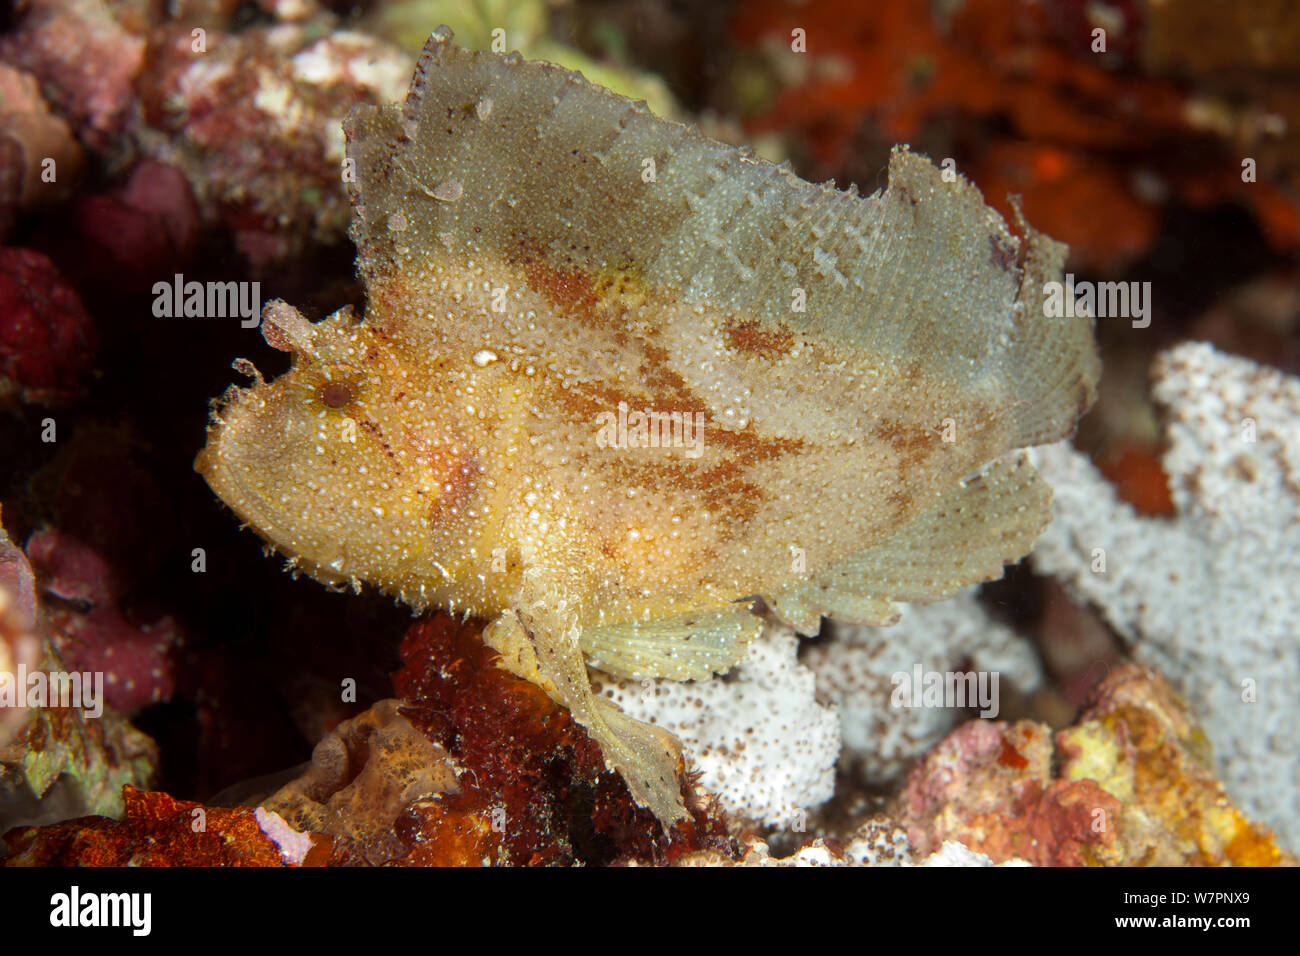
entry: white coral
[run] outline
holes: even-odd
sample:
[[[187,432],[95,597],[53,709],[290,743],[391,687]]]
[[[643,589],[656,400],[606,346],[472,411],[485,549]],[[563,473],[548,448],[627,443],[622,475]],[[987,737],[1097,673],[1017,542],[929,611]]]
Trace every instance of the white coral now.
[[[827,623],[825,639],[807,649],[803,661],[815,672],[820,693],[839,707],[845,759],[867,783],[878,784],[894,779],[909,764],[945,736],[965,714],[960,710],[931,707],[891,707],[894,685],[890,678],[897,672],[911,673],[918,663],[925,671],[946,672],[967,659],[975,670],[998,673],[1000,689],[1005,681],[1024,691],[1035,689],[1042,679],[1037,655],[1032,646],[1007,626],[991,618],[974,597],[974,587],[943,603],[905,607],[899,623],[883,628]]]
[[[1166,352],[1156,363],[1154,396],[1167,410],[1170,449],[1163,460],[1179,515],[1174,521],[1139,518],[1081,454],[1064,444],[1037,450],[1036,463],[1055,490],[1054,521],[1033,552],[1034,566],[1061,579],[1079,596],[1097,605],[1141,662],[1158,667],[1190,702],[1211,738],[1227,791],[1250,813],[1270,825],[1289,848],[1300,846],[1300,731],[1296,691],[1300,683],[1300,399],[1300,381],[1194,342]]]
[[[691,767],[702,772],[701,785],[720,798],[723,808],[733,817],[766,825],[799,828],[804,822],[804,810],[826,801],[833,793],[835,764],[840,750],[839,724],[834,710],[816,702],[814,675],[797,661],[798,638],[786,627],[770,622],[751,646],[746,657],[726,678],[701,682],[615,681],[597,674],[596,691],[617,703],[627,714],[670,730],[682,741]]]
[[[956,841],[945,841],[940,849],[918,862],[904,830],[881,819],[873,819],[865,822],[852,836],[842,852],[837,852],[819,838],[808,843],[789,856],[774,858],[767,843],[755,836],[745,840],[745,855],[736,863],[716,853],[705,852],[683,860],[684,865],[703,866],[780,867],[804,868],[811,867],[985,867],[992,866],[1023,867],[1033,865],[1018,857],[996,865],[991,858]]]
[[[806,648],[803,664],[798,657],[798,639],[788,628],[770,621],[741,664],[727,677],[704,682],[618,681],[594,672],[596,691],[617,703],[628,715],[668,728],[682,741],[691,768],[701,771],[701,786],[719,797],[727,813],[738,820],[797,831],[807,821],[804,811],[825,802],[832,795],[843,727],[843,758],[872,782],[888,781],[949,732],[964,712],[935,707],[891,708],[891,674],[921,665],[925,670],[947,670],[968,659],[976,670],[992,671],[1024,691],[1035,688],[1042,678],[1033,648],[1010,629],[992,619],[973,597],[973,589],[950,602],[906,608],[899,624],[884,628],[830,626],[825,640]]]
[[[993,866],[1016,867],[1027,867],[1033,865],[1022,859],[1016,858],[996,865],[989,856],[971,849],[958,841],[944,841],[941,848],[916,865],[920,867],[989,867]]]

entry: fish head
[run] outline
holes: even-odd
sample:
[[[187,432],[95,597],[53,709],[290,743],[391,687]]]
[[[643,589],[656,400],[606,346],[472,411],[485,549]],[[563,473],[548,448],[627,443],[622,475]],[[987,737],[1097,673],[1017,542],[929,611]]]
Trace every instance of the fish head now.
[[[450,523],[474,484],[475,471],[462,423],[450,420],[446,401],[426,401],[381,331],[356,320],[348,308],[314,324],[278,300],[265,306],[262,331],[269,344],[292,355],[291,369],[273,380],[265,380],[245,359],[234,366],[255,379],[251,387],[231,387],[214,406],[206,443],[193,464],[217,495],[248,525],[277,549],[292,556],[297,567],[326,583],[339,584],[419,573],[438,560],[429,548],[431,525]]]

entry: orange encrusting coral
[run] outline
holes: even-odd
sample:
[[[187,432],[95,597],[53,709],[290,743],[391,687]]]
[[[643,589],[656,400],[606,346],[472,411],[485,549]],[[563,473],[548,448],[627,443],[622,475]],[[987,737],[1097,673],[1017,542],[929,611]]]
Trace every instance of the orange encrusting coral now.
[[[1139,514],[1151,517],[1171,517],[1176,512],[1166,475],[1160,461],[1160,450],[1142,442],[1129,441],[1112,448],[1098,463],[1099,470],[1116,488],[1117,495],[1136,509]]]
[[[1196,207],[1234,201],[1254,211],[1271,245],[1280,250],[1300,248],[1300,203],[1263,175],[1258,182],[1242,182],[1240,148],[1216,140],[1216,133],[1193,117],[1206,109],[1178,81],[1137,71],[1117,47],[1131,38],[1110,30],[1108,53],[1091,53],[1090,29],[1068,38],[1045,5],[1021,0],[971,0],[942,8],[909,0],[796,4],[782,0],[757,0],[733,18],[732,33],[742,45],[789,49],[793,29],[805,30],[808,62],[801,78],[748,120],[753,132],[796,130],[811,147],[817,175],[840,175],[864,143],[922,142],[935,125],[956,132],[955,160],[1003,214],[1010,214],[1006,192],[1022,195],[1027,219],[1071,246],[1076,266],[1114,271],[1144,253],[1156,235],[1161,192]],[[1141,180],[1156,184],[1154,193],[1138,188]]]
[[[960,728],[928,754],[912,774],[899,800],[897,816],[919,854],[935,852],[945,840],[957,840],[999,862],[1020,858],[1039,865],[1271,866],[1296,864],[1267,828],[1250,822],[1230,802],[1211,769],[1208,743],[1182,703],[1157,674],[1129,664],[1110,673],[1094,690],[1092,701],[1076,723],[1054,734],[1046,726],[1027,721],[1010,724],[973,721]]]
[[[481,624],[457,622],[439,613],[412,627],[401,644],[404,667],[393,676],[396,690],[408,703],[402,712],[432,740],[444,746],[465,769],[463,792],[418,809],[401,826],[413,849],[400,862],[408,864],[460,863],[484,858],[502,864],[608,863],[617,861],[670,862],[683,853],[704,849],[732,853],[724,820],[711,799],[691,798],[691,817],[665,834],[649,811],[636,806],[619,775],[607,770],[598,745],[536,685],[513,675],[497,664],[500,656],[481,642]],[[494,810],[501,825],[493,829]]]
[[[141,791],[127,785],[123,789],[125,811],[121,820],[99,817],[86,817],[44,827],[19,828],[4,835],[8,866],[282,866],[286,862],[279,846],[260,827],[253,809],[211,807],[176,799],[162,792]],[[329,838],[313,834],[311,849],[307,851],[301,865],[323,865],[330,859],[331,845]]]

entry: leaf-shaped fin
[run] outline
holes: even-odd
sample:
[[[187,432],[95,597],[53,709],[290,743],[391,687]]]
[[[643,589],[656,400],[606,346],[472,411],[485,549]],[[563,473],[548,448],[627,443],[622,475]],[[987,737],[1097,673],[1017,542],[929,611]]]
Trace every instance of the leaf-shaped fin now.
[[[903,526],[887,540],[834,564],[816,577],[773,593],[766,601],[774,611],[803,633],[816,633],[819,615],[850,622],[878,625],[891,623],[898,615],[891,602],[927,603],[949,596],[963,587],[1001,577],[1004,565],[1025,556],[1049,522],[1051,493],[1022,452],[1000,458],[946,492],[931,507]]]
[[[851,585],[829,584],[835,574],[845,567],[846,561],[829,569],[815,580],[788,587],[765,598],[765,602],[777,617],[805,636],[819,634],[823,615],[860,624],[883,626],[895,623],[899,617],[899,610],[893,602],[855,592]],[[834,614],[826,608],[832,603],[835,609]],[[829,582],[827,587],[822,587],[822,582]]]
[[[665,619],[585,628],[580,642],[590,665],[613,676],[635,678],[652,677],[676,680],[702,680],[727,671],[741,659],[749,642],[761,631],[762,621],[750,611],[748,604],[736,604]]]
[[[502,655],[502,664],[514,673],[541,686],[553,700],[567,708],[575,721],[598,743],[609,767],[621,774],[637,804],[650,810],[665,827],[689,816],[682,797],[680,775],[682,760],[679,743],[667,732],[626,716],[609,702],[595,698],[580,649],[580,631],[576,606],[566,598],[562,575],[550,578],[534,569],[525,578],[525,592],[516,611],[506,611],[484,632],[484,640]]]
[[[682,797],[680,774],[684,768],[680,743],[669,731],[629,716],[611,701],[593,697],[597,715],[607,729],[605,737],[596,736],[608,762],[620,772],[637,803],[651,810],[666,829],[676,821],[689,818]]]

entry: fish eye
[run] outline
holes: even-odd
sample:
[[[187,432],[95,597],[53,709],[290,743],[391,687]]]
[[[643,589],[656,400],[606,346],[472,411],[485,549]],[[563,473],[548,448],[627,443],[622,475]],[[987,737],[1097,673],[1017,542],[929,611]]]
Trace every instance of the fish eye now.
[[[345,381],[329,381],[322,384],[317,391],[318,400],[327,407],[333,409],[342,409],[356,400],[356,389],[354,385]]]
[[[314,398],[322,405],[329,409],[338,410],[346,408],[360,399],[366,375],[358,368],[346,363],[331,363],[322,369],[323,375],[315,387]]]

